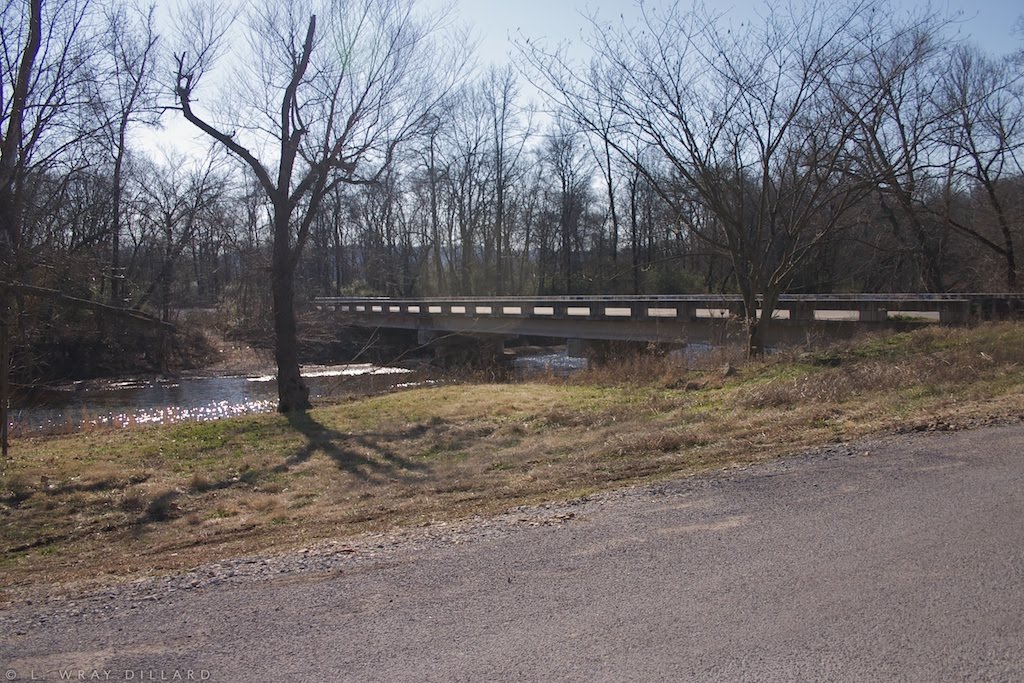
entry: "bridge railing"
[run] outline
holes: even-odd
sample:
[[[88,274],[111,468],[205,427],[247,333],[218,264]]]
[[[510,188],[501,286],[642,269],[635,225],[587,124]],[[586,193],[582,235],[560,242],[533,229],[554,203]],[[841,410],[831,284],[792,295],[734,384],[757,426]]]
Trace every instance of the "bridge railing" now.
[[[541,297],[454,297],[414,299],[379,297],[321,297],[313,300],[318,309],[362,318],[396,316],[449,316],[523,318],[561,320],[600,320],[604,321],[738,319],[744,315],[742,298],[735,295],[665,295],[661,296],[563,296]],[[960,325],[974,319],[1006,318],[1024,313],[1024,295],[1020,294],[844,294],[783,295],[773,313],[774,319],[798,322],[845,322],[884,323],[895,319]]]

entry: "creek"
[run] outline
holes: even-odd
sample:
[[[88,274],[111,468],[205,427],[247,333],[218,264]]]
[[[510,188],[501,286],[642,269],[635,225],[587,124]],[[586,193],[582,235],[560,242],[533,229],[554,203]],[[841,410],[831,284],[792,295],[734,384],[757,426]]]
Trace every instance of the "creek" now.
[[[143,425],[215,420],[243,415],[275,411],[277,400],[276,378],[269,372],[248,375],[166,377],[82,381],[36,389],[15,401],[11,411],[11,437],[22,437],[74,433],[93,428],[127,428]],[[428,375],[403,368],[361,364],[307,365],[302,370],[313,399],[335,399],[434,383]],[[513,378],[520,380],[541,376],[564,377],[588,367],[588,360],[568,356],[564,349],[548,348],[516,357],[512,362]],[[697,356],[708,352],[704,347],[691,347],[686,354]]]
[[[83,381],[37,389],[15,401],[11,411],[11,436],[16,437],[77,432],[97,427],[127,428],[139,425],[213,420],[255,413],[272,412],[276,406],[277,389],[275,377],[269,373],[244,376],[206,376]],[[368,364],[350,364],[329,366],[303,366],[303,373],[313,399],[335,398],[400,387],[408,382],[411,371],[403,368],[381,367]]]

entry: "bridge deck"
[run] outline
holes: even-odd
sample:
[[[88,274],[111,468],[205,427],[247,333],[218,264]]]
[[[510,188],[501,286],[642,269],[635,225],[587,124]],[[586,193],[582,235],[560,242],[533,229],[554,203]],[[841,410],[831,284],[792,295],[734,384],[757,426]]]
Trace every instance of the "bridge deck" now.
[[[325,297],[315,299],[316,309],[336,315],[355,325],[443,332],[540,335],[598,339],[673,342],[708,338],[725,322],[743,319],[742,298],[730,295],[675,295],[665,296],[458,297],[414,299],[375,297]],[[818,294],[782,296],[773,316],[784,336],[802,333],[811,327],[879,326],[912,323],[964,324],[973,320],[1010,317],[1024,312],[1024,294]]]

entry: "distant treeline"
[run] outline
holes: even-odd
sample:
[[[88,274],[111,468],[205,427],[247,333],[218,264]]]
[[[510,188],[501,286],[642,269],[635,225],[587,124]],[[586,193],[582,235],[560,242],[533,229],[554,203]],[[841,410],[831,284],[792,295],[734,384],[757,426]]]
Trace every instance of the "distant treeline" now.
[[[762,22],[738,26],[680,6],[650,13],[635,27],[594,22],[588,61],[579,64],[525,41],[513,65],[467,70],[393,140],[331,162],[348,176],[326,184],[322,196],[297,195],[296,221],[309,208],[309,230],[293,246],[295,299],[354,293],[402,296],[454,295],[974,291],[1020,290],[1019,247],[1024,237],[1024,68],[1020,55],[1000,58],[956,39],[949,20],[938,14],[900,15],[884,3],[810,3],[793,13],[766,9]],[[2,283],[19,282],[147,312],[169,321],[181,307],[220,308],[251,335],[270,334],[274,200],[224,144],[206,154],[151,153],[152,125],[181,116],[182,103],[196,102],[216,120],[218,109],[248,111],[265,95],[245,82],[247,101],[192,95],[192,80],[209,68],[213,54],[185,50],[179,34],[158,35],[154,12],[119,2],[34,2],[7,2],[3,10],[3,154],[0,201],[4,253]],[[20,368],[48,363],[29,351],[72,330],[124,334],[118,319],[67,309],[60,302],[3,289],[3,322]],[[272,89],[265,118],[228,131],[233,140],[281,142]],[[323,125],[319,111],[295,106],[290,129],[311,136]],[[300,16],[291,35],[297,51],[307,27]],[[202,36],[201,16],[177,23]],[[378,115],[402,105],[380,97]],[[296,169],[317,162],[300,149]],[[359,5],[383,7],[398,0],[360,0]],[[266,10],[262,27],[285,19]],[[301,54],[279,54],[283,70]],[[317,38],[334,26],[321,16]],[[28,78],[22,71],[37,40]]]

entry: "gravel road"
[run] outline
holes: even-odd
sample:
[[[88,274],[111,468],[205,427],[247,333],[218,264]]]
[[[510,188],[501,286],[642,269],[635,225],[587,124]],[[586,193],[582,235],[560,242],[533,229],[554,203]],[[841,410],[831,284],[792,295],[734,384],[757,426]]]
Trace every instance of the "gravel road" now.
[[[514,510],[501,517],[324,544],[282,556],[233,560],[180,575],[145,580],[78,597],[32,596],[0,609],[0,680],[418,681],[885,680],[1024,680],[1024,425],[945,433],[914,434],[838,446],[774,462],[535,508]]]

